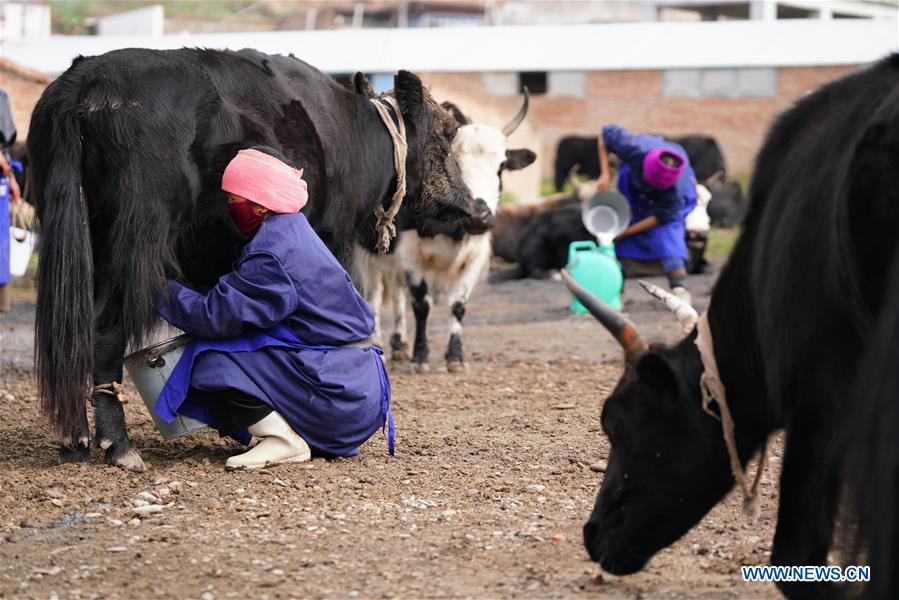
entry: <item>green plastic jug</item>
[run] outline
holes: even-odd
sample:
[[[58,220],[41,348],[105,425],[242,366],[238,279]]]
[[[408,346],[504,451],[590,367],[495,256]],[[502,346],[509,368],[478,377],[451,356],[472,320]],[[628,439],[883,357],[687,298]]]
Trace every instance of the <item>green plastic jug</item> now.
[[[623,288],[623,274],[615,253],[613,244],[606,244],[598,245],[592,241],[577,241],[570,244],[568,263],[566,268],[574,279],[586,289],[616,310],[622,310],[621,295]],[[579,314],[588,312],[586,308],[574,297],[570,307],[571,312]]]

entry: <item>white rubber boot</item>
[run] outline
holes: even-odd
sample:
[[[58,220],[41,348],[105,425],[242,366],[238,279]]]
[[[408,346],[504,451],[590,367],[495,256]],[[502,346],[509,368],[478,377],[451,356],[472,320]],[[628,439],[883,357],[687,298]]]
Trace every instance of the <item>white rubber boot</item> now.
[[[255,437],[260,438],[260,442],[247,452],[228,458],[225,466],[227,470],[250,469],[258,469],[282,463],[291,463],[308,461],[311,457],[311,451],[308,445],[277,412],[272,411],[269,415],[248,428],[249,432]]]
[[[671,289],[672,294],[683,301],[692,306],[692,298],[690,292],[680,285]]]

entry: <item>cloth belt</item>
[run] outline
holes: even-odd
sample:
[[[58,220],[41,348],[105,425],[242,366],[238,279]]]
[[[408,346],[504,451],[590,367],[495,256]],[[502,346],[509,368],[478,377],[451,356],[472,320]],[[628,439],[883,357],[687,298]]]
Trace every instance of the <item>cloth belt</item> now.
[[[372,345],[371,348],[377,355],[378,371],[380,382],[382,395],[381,400],[381,413],[384,420],[384,426],[382,426],[382,434],[386,430],[386,438],[388,446],[388,451],[391,456],[395,456],[395,427],[394,416],[392,411],[391,390],[383,360],[382,361],[383,351],[380,347]]]

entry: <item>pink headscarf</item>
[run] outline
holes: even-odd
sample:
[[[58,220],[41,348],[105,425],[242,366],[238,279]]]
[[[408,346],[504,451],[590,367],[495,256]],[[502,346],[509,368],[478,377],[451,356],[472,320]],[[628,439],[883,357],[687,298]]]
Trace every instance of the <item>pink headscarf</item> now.
[[[655,148],[647,153],[643,162],[643,175],[645,180],[652,186],[660,190],[664,190],[669,188],[676,183],[679,176],[686,166],[686,160],[680,153],[666,148]],[[676,157],[680,162],[679,166],[670,166],[664,163],[662,159],[663,155],[670,155]]]
[[[222,180],[222,190],[246,198],[276,213],[298,213],[308,201],[307,184],[302,178],[303,171],[294,169],[276,158],[257,150],[248,149],[239,151],[226,167]]]

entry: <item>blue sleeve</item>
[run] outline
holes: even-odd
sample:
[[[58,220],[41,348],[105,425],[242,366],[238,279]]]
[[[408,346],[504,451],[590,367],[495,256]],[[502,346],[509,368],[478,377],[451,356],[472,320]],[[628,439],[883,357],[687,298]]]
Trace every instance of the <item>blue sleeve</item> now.
[[[237,270],[222,277],[211,291],[204,295],[173,281],[168,282],[168,296],[160,303],[159,312],[168,322],[192,335],[211,338],[229,337],[240,334],[248,325],[266,329],[278,324],[296,310],[299,300],[295,285],[277,258],[269,253],[254,253],[246,256],[239,262]]]
[[[603,143],[609,151],[615,154],[623,161],[627,161],[635,155],[645,151],[639,142],[639,136],[631,133],[625,129],[616,125],[608,125],[602,128],[602,135]]]
[[[685,203],[676,185],[666,190],[659,192],[654,201],[654,208],[653,212],[662,224],[684,219],[685,216],[683,211]]]

